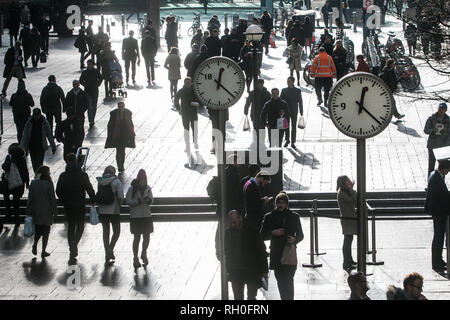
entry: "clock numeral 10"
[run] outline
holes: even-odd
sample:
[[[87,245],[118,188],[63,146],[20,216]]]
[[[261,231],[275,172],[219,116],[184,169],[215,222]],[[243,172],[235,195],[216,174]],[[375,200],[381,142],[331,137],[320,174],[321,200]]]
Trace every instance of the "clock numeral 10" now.
[[[205,74],[204,77],[205,75],[205,80],[212,80],[212,74]]]

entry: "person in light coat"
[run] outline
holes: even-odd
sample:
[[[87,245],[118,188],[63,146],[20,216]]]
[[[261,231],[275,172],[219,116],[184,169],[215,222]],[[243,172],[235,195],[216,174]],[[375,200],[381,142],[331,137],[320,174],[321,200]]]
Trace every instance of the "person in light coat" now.
[[[343,269],[347,271],[354,269],[356,264],[352,257],[352,247],[353,236],[357,234],[357,223],[356,202],[356,192],[353,188],[354,184],[347,176],[340,176],[337,180],[337,197],[341,218],[342,233],[344,234],[343,251]]]
[[[102,204],[98,203],[98,210],[99,218],[102,224],[103,230],[103,240],[105,252],[105,264],[109,264],[111,260],[115,260],[114,252],[114,248],[119,238],[121,230],[120,223],[120,210],[121,206],[124,202],[124,192],[122,183],[115,174],[117,170],[112,166],[107,166],[104,171],[102,177],[97,177],[97,180],[100,190],[100,186],[105,187],[109,186],[114,196],[114,201],[109,204]],[[112,225],[113,234],[110,238],[110,231]]]
[[[147,185],[147,176],[145,171],[142,168],[138,173],[137,178],[132,181],[131,185],[126,194],[126,202],[130,207],[130,232],[134,235],[133,246],[133,254],[134,258],[133,263],[135,269],[142,267],[138,257],[138,253],[141,236],[142,235],[143,240],[141,257],[144,267],[148,265],[147,250],[150,240],[150,233],[152,233],[154,229],[153,224],[153,220],[151,214],[150,205],[154,200],[151,188]]]
[[[50,175],[50,170],[48,166],[40,166],[37,171],[35,179],[30,183],[27,205],[26,211],[28,216],[32,217],[35,228],[34,243],[32,247],[32,251],[33,255],[37,255],[37,244],[42,236],[42,250],[41,257],[44,259],[51,255],[46,250],[50,232],[50,228],[53,223],[53,218],[56,213],[56,201],[54,185]]]
[[[170,50],[170,53],[166,59],[164,65],[165,68],[168,69],[168,78],[170,82],[170,91],[172,100],[173,100],[178,90],[177,88],[178,82],[181,78],[180,67],[181,69],[181,62],[179,54],[178,48],[174,47]]]
[[[294,38],[291,41],[291,45],[286,49],[288,57],[291,58],[289,63],[290,75],[292,78],[294,70],[296,71],[297,79],[297,85],[300,86],[300,78],[301,64],[302,48],[299,44],[298,40]]]

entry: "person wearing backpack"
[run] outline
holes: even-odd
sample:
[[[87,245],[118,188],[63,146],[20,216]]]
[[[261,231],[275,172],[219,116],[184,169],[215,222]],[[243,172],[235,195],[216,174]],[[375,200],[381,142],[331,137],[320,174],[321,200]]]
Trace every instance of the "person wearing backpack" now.
[[[6,220],[11,219],[11,210],[10,195],[13,195],[13,205],[16,224],[18,224],[18,219],[20,207],[20,200],[24,193],[24,187],[29,188],[29,174],[24,150],[20,148],[18,143],[12,143],[8,149],[8,153],[2,166],[3,171],[2,180],[4,193],[3,193],[6,211]],[[19,173],[21,181],[12,181],[13,176],[17,178],[17,172]],[[12,174],[14,170],[16,174]]]
[[[103,228],[103,240],[105,252],[105,263],[106,265],[115,260],[114,251],[115,245],[119,238],[121,229],[120,226],[120,207],[124,200],[123,183],[115,176],[116,170],[113,166],[107,166],[104,171],[102,177],[97,177],[98,186],[98,190],[96,194],[96,200],[98,207],[99,218]],[[110,225],[112,226],[113,233],[110,239]]]

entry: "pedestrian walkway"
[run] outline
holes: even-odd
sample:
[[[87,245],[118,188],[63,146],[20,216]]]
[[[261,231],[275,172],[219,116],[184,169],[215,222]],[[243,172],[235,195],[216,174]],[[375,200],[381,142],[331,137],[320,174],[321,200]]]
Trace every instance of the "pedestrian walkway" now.
[[[153,88],[145,88],[146,78],[142,65],[138,70],[137,81],[140,86],[128,89],[126,105],[133,113],[136,135],[136,149],[127,149],[125,181],[129,184],[141,167],[148,172],[149,182],[156,196],[181,196],[206,195],[206,186],[212,176],[217,173],[215,156],[210,154],[211,140],[211,125],[206,112],[199,114],[199,150],[196,156],[197,167],[191,168],[186,166],[188,160],[184,150],[183,131],[179,114],[171,110],[167,70],[162,67],[168,52],[163,37],[157,57],[156,84]],[[426,135],[422,132],[426,119],[437,110],[438,101],[416,100],[400,90],[395,98],[400,112],[406,115],[403,121],[390,124],[382,134],[367,141],[367,189],[379,191],[388,190],[423,190],[426,184],[427,162]],[[317,100],[313,87],[307,87],[302,78],[301,82],[306,122],[306,128],[298,131],[297,151],[288,148],[284,148],[284,189],[292,191],[334,191],[336,178],[344,173],[356,179],[356,142],[338,132],[327,115],[316,106]],[[51,39],[48,63],[39,65],[37,69],[28,69],[26,82],[28,91],[33,95],[36,105],[39,106],[39,96],[49,74],[55,74],[59,85],[67,92],[71,87],[72,80],[80,77],[78,52],[73,46],[74,38]],[[84,145],[91,148],[87,166],[87,171],[92,180],[101,174],[106,166],[115,163],[115,150],[104,148],[109,112],[115,108],[118,100],[105,102],[100,101],[95,128],[89,131],[86,123],[86,137]],[[289,72],[282,53],[286,47],[285,41],[280,37],[276,49],[271,49],[268,56],[263,57],[262,76],[268,89],[286,86],[285,82]],[[243,131],[243,109],[247,93],[230,110],[230,120],[227,124],[227,148],[244,148],[251,144],[251,133]],[[8,98],[4,104],[4,132],[0,149],[0,159],[4,159],[9,144],[15,141],[16,131],[8,101],[18,82],[13,79],[8,90]],[[423,92],[438,88],[443,79],[430,69],[423,60],[414,59],[422,77],[423,87],[416,96]],[[65,167],[62,157],[62,144],[55,155],[47,154],[45,163],[51,165],[52,177],[58,177]],[[188,54],[190,41],[186,31],[192,21],[186,18],[181,24],[181,38],[179,44],[182,60]],[[116,20],[115,26],[111,27],[113,49],[120,54],[122,37],[119,16],[105,18]],[[362,41],[361,29],[357,34],[348,29],[347,35],[354,41],[357,55]],[[387,15],[388,26],[383,31],[393,30],[401,34],[401,23]],[[136,25],[129,24],[127,30],[137,29]],[[386,38],[384,32],[379,38],[383,43]],[[104,97],[103,84],[100,90],[100,98]],[[10,40],[3,36],[3,46]],[[0,55],[4,55],[6,48],[0,48]],[[99,17],[95,17],[94,24],[99,24]],[[182,66],[182,78],[187,74]],[[185,10],[184,14],[189,15],[191,11]],[[222,22],[224,15],[218,15]],[[0,73],[4,66],[0,64]],[[208,23],[203,19],[204,26]]]
[[[135,273],[132,262],[132,237],[127,223],[122,223],[122,232],[115,249],[116,263],[111,267],[103,267],[104,255],[100,225],[94,226],[88,225],[79,246],[78,265],[81,271],[81,284],[79,288],[67,287],[67,281],[73,272],[67,269],[68,250],[65,225],[53,225],[47,250],[51,255],[44,261],[39,257],[34,260],[31,253],[32,239],[24,238],[22,228],[5,232],[0,237],[0,299],[12,300],[19,299],[45,300],[106,299],[184,299],[203,300],[220,299],[220,266],[215,257],[214,241],[216,222],[160,222],[155,224],[155,231],[151,237],[148,255],[150,263],[145,272],[142,267]],[[450,282],[431,270],[431,255],[432,221],[377,222],[377,257],[386,263],[382,266],[367,266],[367,272],[375,274],[368,277],[370,289],[368,296],[372,299],[385,300],[386,287],[392,283],[401,288],[403,277],[414,270],[424,276],[424,294],[428,299],[450,300]],[[319,219],[319,250],[326,253],[315,260],[323,264],[322,268],[312,269],[302,268],[300,264],[310,262],[307,253],[309,246],[309,219],[301,217],[305,238],[298,246],[299,264],[295,278],[295,300],[345,300],[349,295],[345,273],[342,269],[341,228],[338,220]],[[275,278],[271,272],[268,291],[259,291],[257,299],[278,300],[279,296]],[[356,241],[354,241],[353,254],[356,261]],[[234,297],[230,286],[230,298]]]

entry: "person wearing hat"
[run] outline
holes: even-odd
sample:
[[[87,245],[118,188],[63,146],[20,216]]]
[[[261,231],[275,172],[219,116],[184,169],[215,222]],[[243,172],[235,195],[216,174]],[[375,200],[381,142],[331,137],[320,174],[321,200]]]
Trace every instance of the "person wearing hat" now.
[[[316,94],[318,99],[318,107],[324,102],[326,109],[327,107],[329,93],[333,83],[333,80],[336,76],[336,68],[332,57],[328,55],[324,47],[320,47],[318,56],[315,57],[310,70],[310,76],[316,80],[314,82]],[[324,100],[322,100],[322,88],[324,88]]]
[[[44,116],[42,116],[40,108],[34,108],[31,116],[25,125],[20,145],[25,151],[30,153],[32,165],[34,172],[42,165],[44,161],[45,152],[48,147],[47,139],[51,146],[52,153],[55,154],[56,148],[52,131],[48,122]]]
[[[291,211],[288,207],[289,203],[289,199],[286,193],[280,192],[277,196],[275,201],[276,209],[265,215],[260,233],[264,240],[270,240],[270,269],[274,270],[277,281],[280,296],[282,300],[294,300],[294,277],[297,266],[282,264],[282,257],[285,246],[290,245],[296,246],[304,237],[300,220],[299,215]]]
[[[141,255],[140,257],[143,263],[144,267],[148,265],[149,261],[148,262],[147,251],[150,240],[150,234],[153,233],[154,229],[150,206],[154,200],[151,187],[148,185],[147,176],[145,170],[140,169],[136,178],[132,182],[126,194],[126,202],[130,207],[130,230],[134,237],[132,246],[133,250],[133,267],[136,269],[142,266],[139,260],[138,254],[141,235],[143,240]]]
[[[450,160],[448,159],[439,161],[438,169],[431,173],[428,180],[426,199],[424,208],[426,213],[432,216],[433,220],[433,227],[434,231],[432,243],[432,267],[436,272],[440,272],[444,271],[447,265],[445,261],[442,258],[442,254],[444,243],[444,236],[446,232],[447,219],[449,218],[450,212],[450,195],[445,180],[445,176],[450,172]]]
[[[439,104],[438,111],[429,117],[426,122],[424,129],[425,134],[429,135],[427,143],[429,164],[428,162],[428,177],[432,171],[433,171],[435,167],[436,159],[433,152],[433,149],[448,146],[450,145],[450,117],[446,114],[447,110],[447,104],[443,102]]]
[[[62,88],[56,84],[56,78],[53,74],[48,77],[48,83],[43,89],[41,93],[40,100],[40,105],[43,113],[45,114],[53,133],[53,124],[55,120],[55,126],[61,122],[62,110],[62,106],[64,105],[65,97],[64,92]]]
[[[155,71],[154,67],[155,63],[155,58],[158,49],[157,42],[156,32],[153,27],[152,21],[149,20],[147,24],[146,28],[144,32],[144,36],[141,42],[141,53],[145,63],[146,72],[148,83],[148,85],[152,85],[155,80]]]
[[[95,119],[97,108],[98,99],[99,93],[99,87],[104,79],[97,68],[95,68],[95,64],[94,60],[90,59],[87,62],[87,69],[82,72],[79,81],[81,85],[83,85],[87,100],[88,106],[88,114],[89,128],[93,127],[95,123]]]

